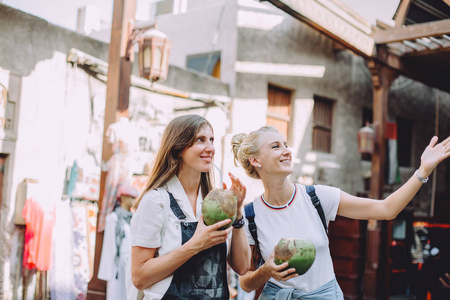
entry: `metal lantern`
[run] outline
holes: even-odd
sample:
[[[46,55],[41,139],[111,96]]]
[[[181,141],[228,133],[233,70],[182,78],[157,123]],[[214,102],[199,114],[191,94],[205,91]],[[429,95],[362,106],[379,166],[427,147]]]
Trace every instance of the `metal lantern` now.
[[[373,154],[374,150],[375,140],[376,136],[376,132],[374,128],[373,128],[367,124],[363,127],[359,129],[357,134],[358,140],[358,147],[359,153],[364,154]]]
[[[139,58],[140,76],[148,79],[153,82],[159,79],[166,79],[169,65],[169,57],[171,42],[167,39],[165,34],[154,28],[152,28],[144,33],[139,41]]]

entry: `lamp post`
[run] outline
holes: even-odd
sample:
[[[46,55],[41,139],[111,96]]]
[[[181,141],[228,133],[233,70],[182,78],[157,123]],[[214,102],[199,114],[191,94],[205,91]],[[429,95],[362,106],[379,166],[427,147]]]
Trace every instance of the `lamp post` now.
[[[120,117],[128,117],[129,93],[131,82],[131,76],[133,57],[132,46],[139,38],[143,44],[140,48],[142,53],[142,63],[140,67],[141,74],[148,74],[147,78],[153,82],[157,80],[166,78],[168,67],[168,56],[170,52],[170,42],[161,33],[155,34],[147,33],[141,34],[146,30],[154,27],[154,24],[143,28],[134,28],[136,8],[136,0],[115,0],[113,8],[113,16],[109,49],[107,85],[104,124],[102,154],[102,162],[106,162],[112,157],[112,146],[109,142],[106,136],[106,132],[109,126],[119,120]],[[106,282],[97,278],[99,263],[101,255],[103,240],[103,232],[97,232],[96,237],[93,275],[91,280],[88,285],[87,299],[92,300],[100,299],[104,300],[106,296]],[[105,184],[107,175],[107,171],[101,171],[98,205],[100,211],[103,204],[103,198],[105,191]],[[161,55],[157,52],[162,49]]]

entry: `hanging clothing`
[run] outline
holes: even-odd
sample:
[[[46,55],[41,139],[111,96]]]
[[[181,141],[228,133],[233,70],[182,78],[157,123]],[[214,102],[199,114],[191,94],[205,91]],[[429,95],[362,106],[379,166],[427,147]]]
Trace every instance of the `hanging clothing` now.
[[[127,264],[131,253],[130,228],[130,224],[132,213],[118,206],[113,212],[106,217],[106,219],[101,257],[99,267],[98,278],[107,281],[106,300],[121,300],[126,299],[126,289],[125,285],[126,271]]]
[[[87,286],[91,277],[89,265],[89,261],[88,224],[88,204],[85,202],[72,201],[71,206],[74,221],[73,234],[74,241],[73,256],[73,263],[75,278],[75,287],[76,299],[85,299],[87,294]]]
[[[36,268],[37,270],[44,271],[50,270],[52,263],[53,248],[52,243],[53,227],[55,223],[55,209],[54,205],[49,206],[44,208],[36,198],[33,197],[26,199],[24,207],[22,211],[22,217],[24,218],[26,227],[23,263],[25,268],[30,269]]]
[[[113,153],[106,165],[107,175],[105,185],[104,195],[101,209],[98,215],[98,232],[104,232],[106,216],[112,212],[115,206],[117,193],[119,185],[131,185],[132,181],[132,173],[131,164],[132,166],[133,153],[137,151],[138,147],[138,139],[135,133],[135,129],[130,124],[127,118],[121,117],[119,121],[110,125],[109,126],[106,132],[106,136],[109,138],[109,142],[112,143],[112,149]]]
[[[74,222],[69,200],[64,200],[56,204],[56,220],[54,228],[53,237],[54,256],[53,263],[53,267],[50,273],[50,291],[51,299],[66,300],[75,300],[75,280],[73,263],[74,259],[73,253],[74,249],[74,238],[73,234]]]

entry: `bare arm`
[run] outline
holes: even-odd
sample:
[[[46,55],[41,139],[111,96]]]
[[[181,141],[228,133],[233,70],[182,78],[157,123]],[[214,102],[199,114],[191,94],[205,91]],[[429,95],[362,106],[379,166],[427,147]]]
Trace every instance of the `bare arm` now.
[[[274,250],[270,257],[264,264],[257,268],[257,263],[259,263],[255,260],[255,256],[254,247],[256,246],[251,245],[252,259],[250,270],[244,275],[240,277],[239,281],[241,286],[244,291],[249,292],[256,290],[260,288],[272,277],[277,280],[281,281],[285,281],[298,276],[295,272],[294,268],[287,269],[288,263],[286,262],[280,265],[276,265],[274,262]]]
[[[217,230],[221,227],[231,223],[230,218],[209,226],[205,225],[201,216],[196,230],[192,238],[180,247],[162,256],[155,257],[156,252],[156,248],[146,248],[135,246],[132,247],[131,256],[131,263],[132,281],[136,288],[140,290],[144,289],[167,277],[193,256],[203,250],[224,242],[228,234],[233,229],[231,227],[225,230]]]
[[[412,199],[423,183],[413,175],[403,186],[383,200],[377,200],[352,196],[344,192],[341,192],[339,208],[337,213],[342,216],[355,219],[380,220],[394,219],[406,206]],[[433,137],[421,156],[421,164],[418,170],[421,177],[428,177],[439,163],[450,156],[450,137],[436,145],[438,138]]]
[[[245,231],[242,226],[241,228],[234,228],[232,232],[232,237],[230,251],[228,258],[228,262],[230,266],[237,274],[241,275],[245,274],[248,270],[250,266],[250,260],[251,258],[250,249]],[[238,198],[238,211],[236,219],[242,218],[242,213],[241,209],[245,198],[246,192],[246,187],[240,181],[240,180],[230,173],[229,173],[232,183],[230,190],[234,191]]]

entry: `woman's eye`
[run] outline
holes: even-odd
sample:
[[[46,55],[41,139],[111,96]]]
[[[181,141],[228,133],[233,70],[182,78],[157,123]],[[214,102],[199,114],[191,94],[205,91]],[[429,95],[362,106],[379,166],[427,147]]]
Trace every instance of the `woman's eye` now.
[[[204,138],[200,137],[201,138],[197,138],[198,143],[199,142],[203,142],[204,140]]]
[[[279,148],[279,146],[277,145],[275,145],[271,148],[276,149],[274,148]]]

